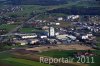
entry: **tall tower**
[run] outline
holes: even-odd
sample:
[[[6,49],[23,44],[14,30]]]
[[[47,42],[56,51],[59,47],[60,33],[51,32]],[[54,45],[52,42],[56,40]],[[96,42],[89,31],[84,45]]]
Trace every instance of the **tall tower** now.
[[[49,27],[49,37],[54,37],[55,35],[55,31],[54,27]]]

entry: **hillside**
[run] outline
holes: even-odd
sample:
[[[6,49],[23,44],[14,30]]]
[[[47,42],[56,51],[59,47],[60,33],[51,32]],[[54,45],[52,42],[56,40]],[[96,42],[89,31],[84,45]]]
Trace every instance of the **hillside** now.
[[[96,0],[6,0],[6,3],[8,4],[12,4],[16,5],[14,4],[18,5],[22,4],[20,5],[40,5],[45,6],[54,5],[59,5],[66,4],[70,4],[74,3],[72,4],[76,3],[80,5],[81,4],[99,4],[97,2],[99,1]]]

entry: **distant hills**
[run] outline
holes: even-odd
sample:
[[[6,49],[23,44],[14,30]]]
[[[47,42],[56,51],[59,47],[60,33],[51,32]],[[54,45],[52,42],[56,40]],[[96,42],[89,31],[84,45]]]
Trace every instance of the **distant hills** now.
[[[77,14],[84,15],[82,14],[95,15],[100,15],[100,0],[0,0],[0,3],[6,4],[19,5],[34,5],[47,6],[51,6],[52,8],[51,9],[46,12],[48,13],[57,13],[72,14]]]
[[[47,12],[51,14],[52,13],[60,13],[72,15],[100,15],[100,7],[96,7],[84,8],[73,7],[71,8],[60,8],[47,11]]]
[[[20,5],[41,5],[45,6],[54,5],[59,5],[64,4],[73,3],[80,2],[78,3],[82,2],[87,3],[85,2],[90,2],[90,4],[94,2],[95,3],[96,3],[100,0],[6,0],[6,4],[11,4],[18,5],[22,4]],[[0,0],[3,1],[5,0]]]
[[[12,4],[16,4],[16,5],[20,4],[25,5],[46,5],[46,6],[50,5],[54,5],[67,4],[67,0],[7,0],[8,2],[8,3]]]

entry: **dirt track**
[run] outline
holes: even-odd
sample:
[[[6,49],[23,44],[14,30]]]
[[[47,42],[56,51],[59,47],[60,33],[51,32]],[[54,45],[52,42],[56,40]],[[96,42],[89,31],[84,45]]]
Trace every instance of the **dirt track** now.
[[[43,51],[54,50],[94,50],[92,48],[84,45],[74,44],[76,45],[62,45],[50,46],[43,46],[32,48],[27,48],[26,50],[41,51],[39,52]]]

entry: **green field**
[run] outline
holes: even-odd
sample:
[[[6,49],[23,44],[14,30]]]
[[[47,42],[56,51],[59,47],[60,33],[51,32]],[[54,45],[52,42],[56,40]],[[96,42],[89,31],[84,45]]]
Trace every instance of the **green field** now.
[[[17,25],[13,25],[7,24],[2,24],[1,26],[0,24],[0,29],[7,29],[5,30],[10,31],[16,27],[17,27]]]
[[[1,52],[0,55],[0,64],[3,64],[1,63],[6,64],[12,66],[52,66],[52,65],[40,63],[35,61],[28,60],[19,58],[15,58],[13,55],[8,52]],[[38,54],[41,56],[46,56],[58,58],[65,57],[65,58],[71,56],[73,56],[71,55],[75,52],[79,52],[74,50],[65,51],[63,50],[64,51],[53,50],[52,51],[48,51],[40,53]],[[88,65],[91,66],[99,66],[100,65],[100,61],[98,60],[100,60],[100,56],[94,56],[95,63],[91,64]],[[100,55],[100,51],[98,50],[93,50],[92,52],[96,53],[96,54]],[[82,52],[82,51],[81,50],[81,52]]]
[[[23,59],[11,58],[6,58],[8,59],[4,59],[2,60],[6,63],[12,63],[12,65],[16,66],[52,66],[50,65],[41,63],[33,61]],[[16,64],[17,65],[15,65],[15,64]]]
[[[100,49],[100,37],[96,37],[96,39],[98,43],[96,44]]]
[[[0,53],[0,66],[1,64],[7,64],[7,66],[9,65],[9,66],[53,66],[48,64],[39,63],[39,62],[31,61],[31,60],[20,59],[20,58],[13,58],[13,56],[9,52],[2,52]],[[6,65],[5,66],[6,66]]]
[[[64,51],[60,51],[56,50],[54,51],[48,51],[40,53],[40,55],[44,56],[48,56],[58,58],[62,58],[62,57],[66,58],[69,57],[73,57],[73,53],[75,52],[79,52],[74,50]],[[88,65],[90,66],[99,66],[100,64],[100,56],[93,56],[94,58],[95,63],[91,64]],[[92,50],[92,52],[97,54],[100,55],[100,51],[98,50]],[[83,50],[80,52],[85,52]],[[76,60],[75,59],[75,61],[76,61]]]
[[[40,32],[44,30],[41,30],[33,28],[22,28],[18,31],[25,33],[37,32]]]

